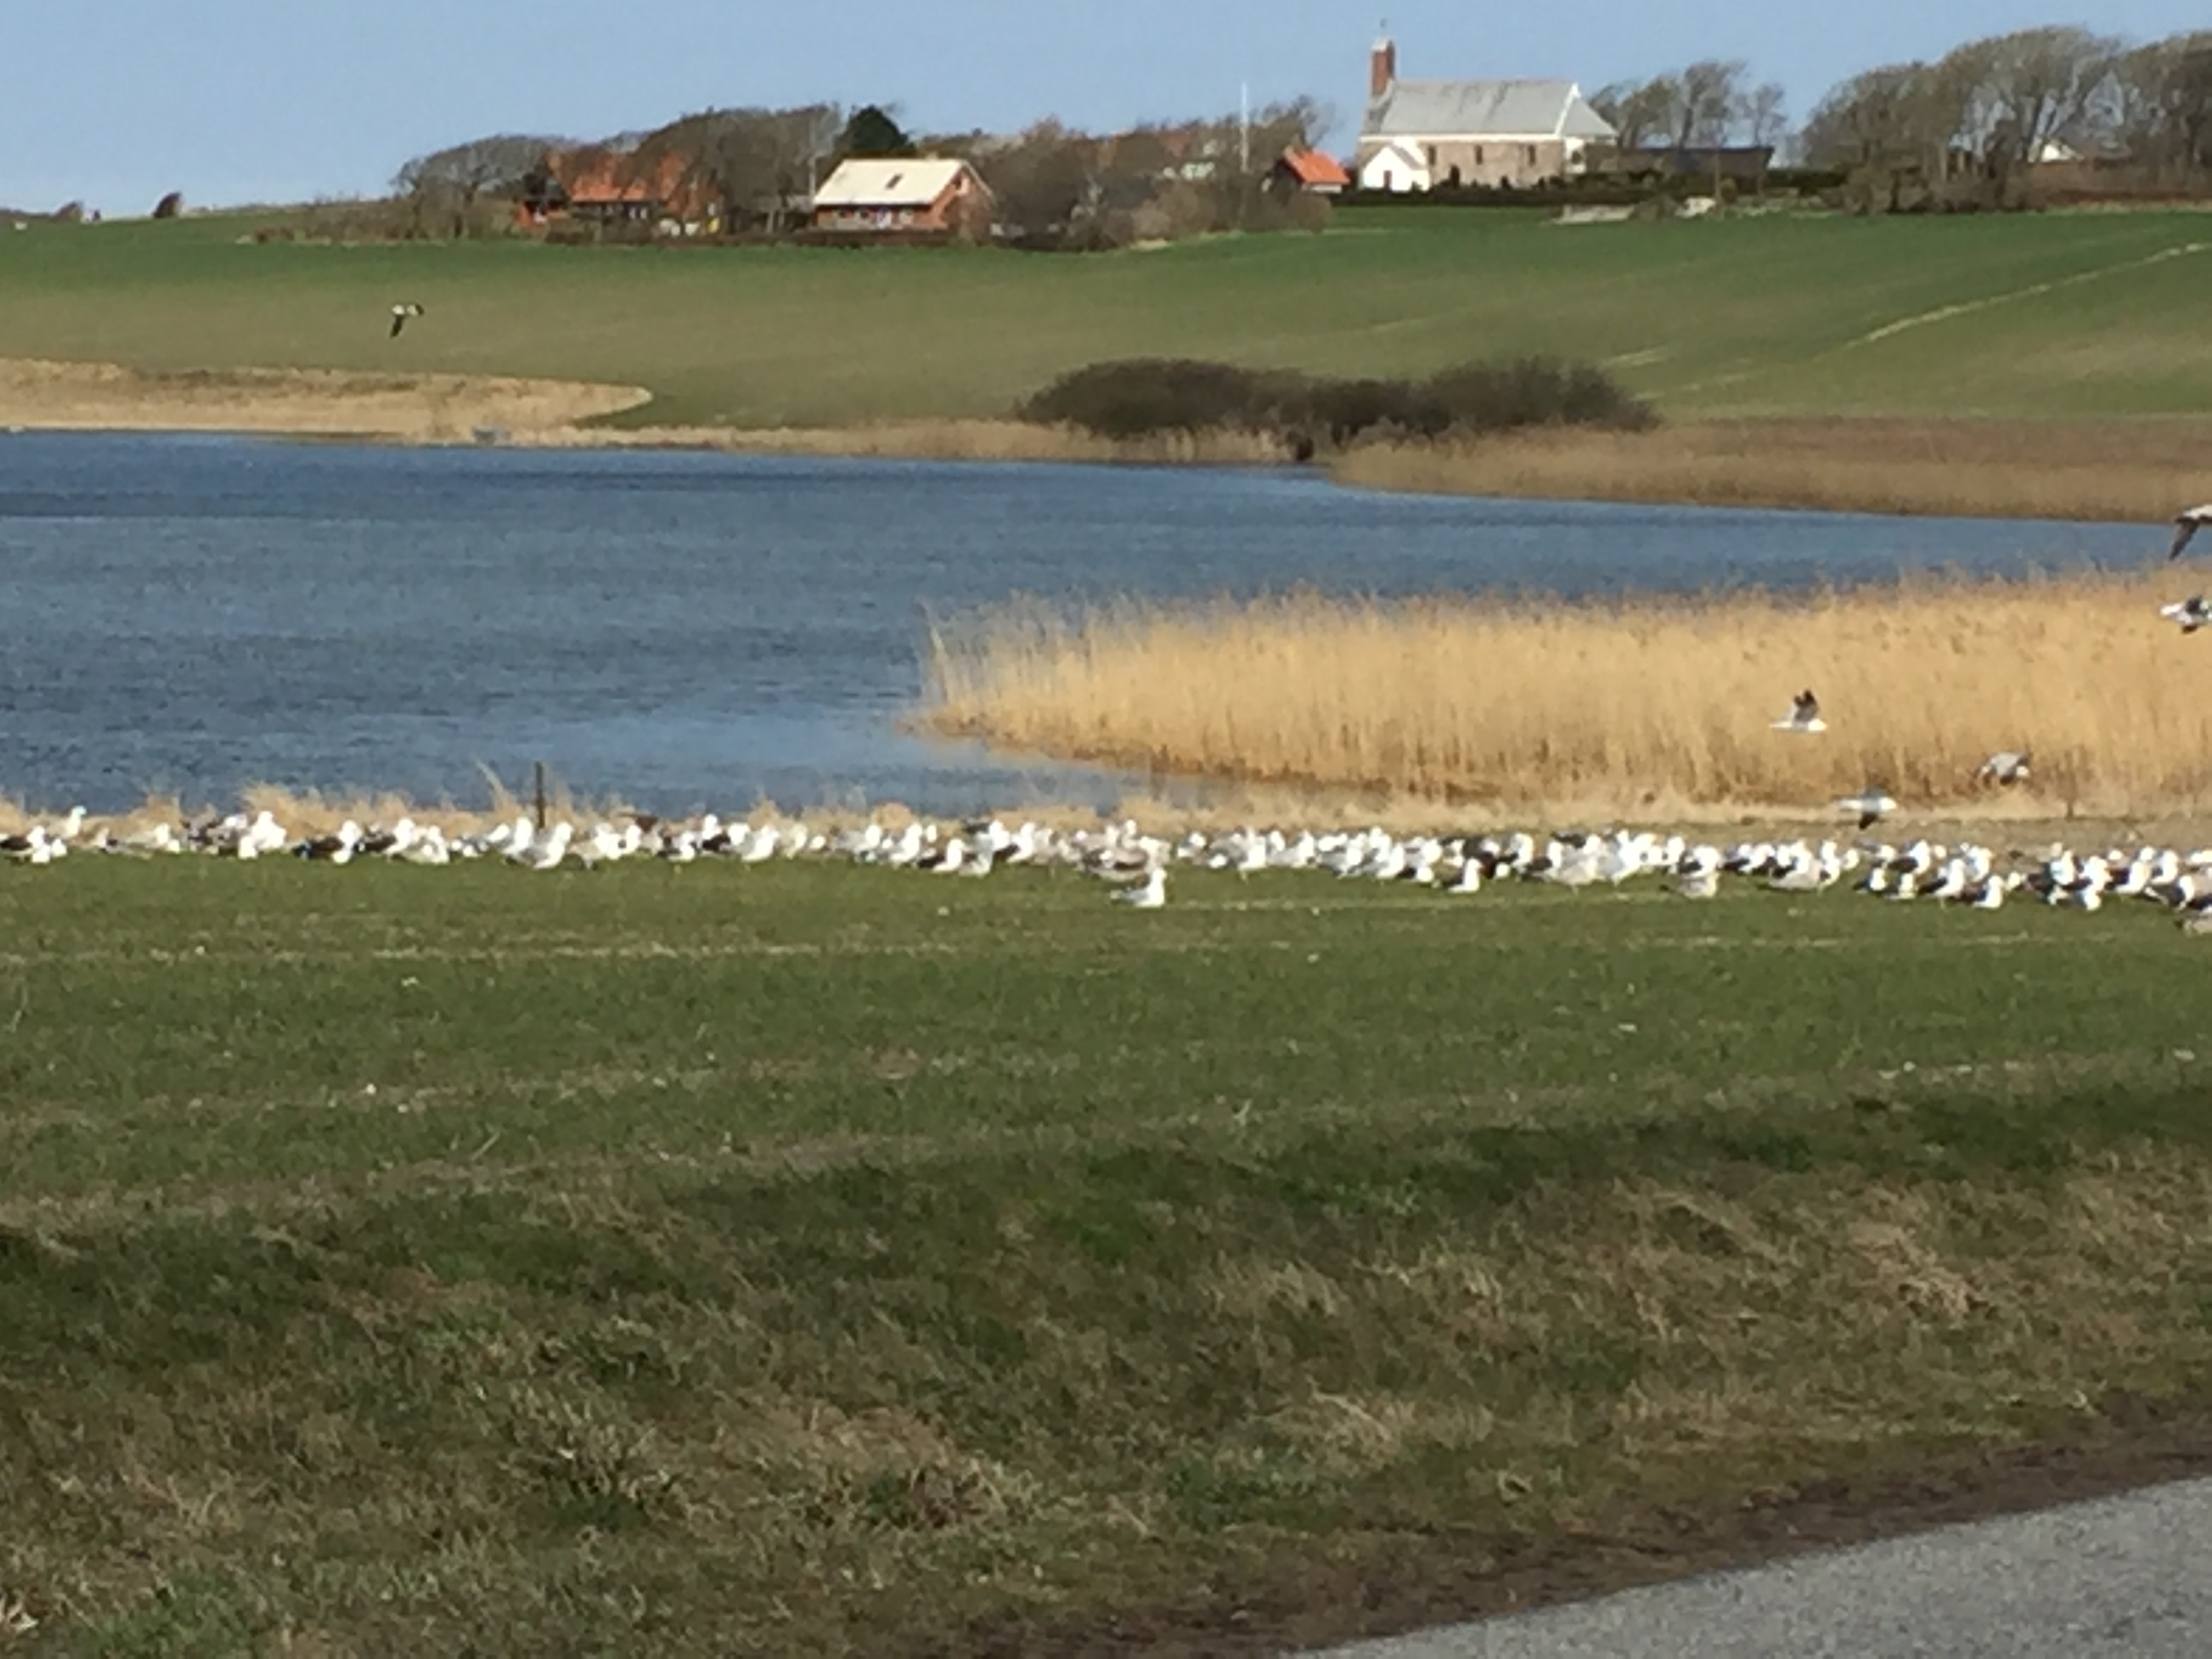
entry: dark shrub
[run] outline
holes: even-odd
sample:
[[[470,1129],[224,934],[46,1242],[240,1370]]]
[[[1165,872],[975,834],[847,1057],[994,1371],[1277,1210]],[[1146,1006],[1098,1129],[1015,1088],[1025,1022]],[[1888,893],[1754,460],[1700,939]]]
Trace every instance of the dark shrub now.
[[[1024,420],[1048,424],[1073,423],[1109,438],[1129,439],[1165,432],[1234,428],[1280,430],[1301,423],[1304,397],[1300,377],[1191,360],[1138,359],[1096,365],[1063,376],[1022,405],[1017,413]]]
[[[1077,425],[1109,439],[1127,440],[1166,433],[1234,429],[1273,433],[1295,452],[1310,450],[1317,442],[1340,448],[1369,434],[1388,432],[1428,438],[1486,434],[1538,425],[1570,424],[1640,429],[1656,423],[1653,412],[1595,365],[1531,357],[1494,363],[1470,363],[1418,382],[1381,379],[1334,380],[1191,360],[1138,359],[1094,365],[1064,376],[1018,407],[1019,418],[1040,423]]]

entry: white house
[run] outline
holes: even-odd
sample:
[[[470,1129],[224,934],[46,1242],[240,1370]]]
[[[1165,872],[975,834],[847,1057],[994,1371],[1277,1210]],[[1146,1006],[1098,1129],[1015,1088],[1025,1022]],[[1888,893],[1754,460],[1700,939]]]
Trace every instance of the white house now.
[[[1422,150],[1407,141],[1393,139],[1385,142],[1368,155],[1364,139],[1358,179],[1361,190],[1389,192],[1427,191],[1433,183]]]
[[[1617,143],[1617,131],[1590,106],[1576,82],[1563,80],[1404,81],[1398,78],[1395,44],[1386,38],[1376,44],[1370,63],[1370,94],[1358,149],[1358,172],[1363,189],[1416,191],[1466,185],[1526,186],[1588,172],[1598,151]]]

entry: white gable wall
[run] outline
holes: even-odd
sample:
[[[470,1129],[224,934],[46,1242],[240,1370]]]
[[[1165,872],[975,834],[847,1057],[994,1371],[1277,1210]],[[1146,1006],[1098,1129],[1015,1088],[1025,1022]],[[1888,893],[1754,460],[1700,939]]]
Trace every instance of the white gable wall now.
[[[1432,177],[1421,154],[1409,146],[1394,143],[1385,145],[1363,161],[1357,178],[1362,190],[1397,193],[1429,191],[1433,183]]]

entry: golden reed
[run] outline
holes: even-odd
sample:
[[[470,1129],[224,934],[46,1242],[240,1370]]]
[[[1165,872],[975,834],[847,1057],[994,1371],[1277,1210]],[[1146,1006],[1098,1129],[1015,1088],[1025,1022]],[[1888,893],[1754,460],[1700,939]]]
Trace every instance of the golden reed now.
[[[1132,605],[1073,617],[1012,605],[932,632],[928,726],[1014,748],[1164,773],[1516,807],[1652,812],[1718,805],[1808,810],[1878,782],[1910,806],[1953,805],[1997,793],[1974,775],[1994,750],[2031,750],[2033,781],[2003,798],[2007,810],[2121,815],[2194,811],[2212,789],[2212,634],[2186,638],[2157,609],[2187,591],[2186,577],[2162,573],[2025,580],[1929,580],[1794,597],[1748,593],[1614,604],[1442,599],[1389,604],[1301,597],[1171,608]],[[1817,690],[1831,729],[1813,738],[1771,730],[1805,687]]]
[[[2198,418],[2088,422],[1802,417],[1685,422],[1644,433],[1551,429],[1467,444],[1377,444],[1357,448],[1332,464],[1333,477],[1351,486],[1429,493],[1846,511],[1929,515],[2162,522],[2180,508],[2212,497],[2212,422]]]

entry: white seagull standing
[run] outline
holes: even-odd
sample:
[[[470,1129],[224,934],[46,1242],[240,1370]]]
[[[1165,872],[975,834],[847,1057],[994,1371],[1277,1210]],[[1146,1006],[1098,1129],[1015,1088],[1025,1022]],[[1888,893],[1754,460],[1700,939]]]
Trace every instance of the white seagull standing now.
[[[1813,690],[1806,689],[1794,698],[1791,713],[1784,719],[1772,722],[1772,729],[1800,734],[1817,734],[1826,731],[1826,726],[1821,716],[1819,701]]]
[[[2185,510],[2174,519],[2176,532],[2169,553],[2169,560],[2179,558],[2190,544],[2191,540],[2200,528],[2212,522],[2212,502]]]
[[[1109,895],[1111,901],[1140,909],[1158,909],[1164,907],[1167,872],[1164,867],[1154,866],[1142,883],[1116,890]]]

